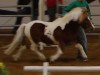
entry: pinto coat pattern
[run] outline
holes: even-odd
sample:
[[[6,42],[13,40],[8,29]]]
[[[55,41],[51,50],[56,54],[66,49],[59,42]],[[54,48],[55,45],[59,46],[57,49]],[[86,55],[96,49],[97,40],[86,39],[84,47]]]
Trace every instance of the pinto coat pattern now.
[[[50,61],[55,61],[57,59],[63,54],[62,50],[63,45],[65,45],[71,42],[72,42],[76,43],[75,47],[79,49],[83,57],[83,58],[87,59],[87,56],[84,51],[82,45],[78,43],[76,39],[77,39],[77,34],[79,26],[82,26],[82,23],[88,18],[87,11],[87,10],[83,8],[78,7],[76,8],[75,8],[63,17],[59,18],[52,22],[46,22],[37,20],[30,22],[26,24],[22,24],[17,31],[17,32],[12,42],[5,51],[4,53],[8,55],[10,55],[18,46],[19,48],[18,53],[17,53],[14,55],[13,56],[15,60],[19,60],[18,59],[23,51],[27,48],[26,47],[25,45],[22,45],[23,38],[26,37],[27,37],[31,44],[30,49],[36,53],[37,53],[40,58],[40,59],[45,60],[46,60],[46,58],[44,54],[42,54],[39,50],[38,52],[38,47],[40,47],[40,49],[44,49],[42,48],[46,46],[46,45],[50,45],[55,44],[55,45],[57,48],[57,52],[53,55],[50,57]]]

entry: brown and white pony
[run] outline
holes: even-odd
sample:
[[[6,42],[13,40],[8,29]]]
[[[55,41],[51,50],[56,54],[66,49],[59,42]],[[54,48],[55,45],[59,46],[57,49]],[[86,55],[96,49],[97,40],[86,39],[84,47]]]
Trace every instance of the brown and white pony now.
[[[31,44],[30,49],[36,53],[37,53],[40,58],[40,59],[45,60],[46,58],[44,54],[42,54],[39,50],[38,52],[38,47],[40,47],[40,49],[44,49],[42,48],[49,45],[55,45],[57,48],[57,52],[53,55],[50,57],[50,61],[54,61],[60,57],[63,53],[62,50],[64,45],[68,44],[68,43],[72,42],[76,43],[75,46],[75,47],[79,49],[83,57],[83,58],[87,58],[87,55],[85,53],[81,44],[77,42],[77,35],[78,29],[83,23],[86,19],[90,22],[88,18],[87,9],[82,8],[78,7],[76,8],[75,8],[67,14],[64,16],[55,20],[56,21],[50,22],[46,22],[37,20],[33,21],[30,22],[26,24],[22,24],[18,29],[16,34],[12,42],[5,51],[4,53],[8,55],[9,55],[17,48],[19,48],[18,53],[13,56],[16,61],[20,56],[22,52],[26,49],[26,46],[24,45],[22,45],[23,39],[25,37],[29,39],[27,40],[29,40]]]

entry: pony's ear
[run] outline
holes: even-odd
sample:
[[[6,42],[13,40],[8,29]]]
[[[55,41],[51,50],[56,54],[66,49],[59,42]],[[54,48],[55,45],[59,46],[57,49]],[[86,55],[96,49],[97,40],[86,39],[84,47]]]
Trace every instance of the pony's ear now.
[[[87,8],[83,7],[82,8],[83,15],[84,13],[88,13],[89,10]]]

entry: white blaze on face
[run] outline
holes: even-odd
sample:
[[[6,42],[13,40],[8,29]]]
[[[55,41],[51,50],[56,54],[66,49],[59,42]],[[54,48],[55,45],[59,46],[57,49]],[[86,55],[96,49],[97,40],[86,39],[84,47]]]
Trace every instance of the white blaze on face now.
[[[91,26],[94,30],[95,28],[95,27],[93,23],[91,21],[89,17],[87,18],[90,20]]]

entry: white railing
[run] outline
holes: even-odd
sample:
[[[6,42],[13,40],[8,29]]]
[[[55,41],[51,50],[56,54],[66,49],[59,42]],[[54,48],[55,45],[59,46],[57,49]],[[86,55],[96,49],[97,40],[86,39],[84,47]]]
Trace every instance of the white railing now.
[[[31,5],[14,5],[12,6],[0,6],[0,8],[11,8],[22,7],[31,7]]]
[[[0,17],[31,17],[31,15],[0,15]]]
[[[100,66],[49,66],[49,64],[50,63],[47,62],[43,63],[43,66],[24,66],[23,70],[24,68],[24,71],[29,71],[29,72],[33,71],[31,72],[36,71],[42,71],[43,73],[43,75],[49,75],[50,71],[55,71],[53,72],[60,71],[73,72],[73,71],[76,72],[80,72],[78,71],[83,72],[89,72],[87,71],[96,72],[96,71],[100,72]]]

